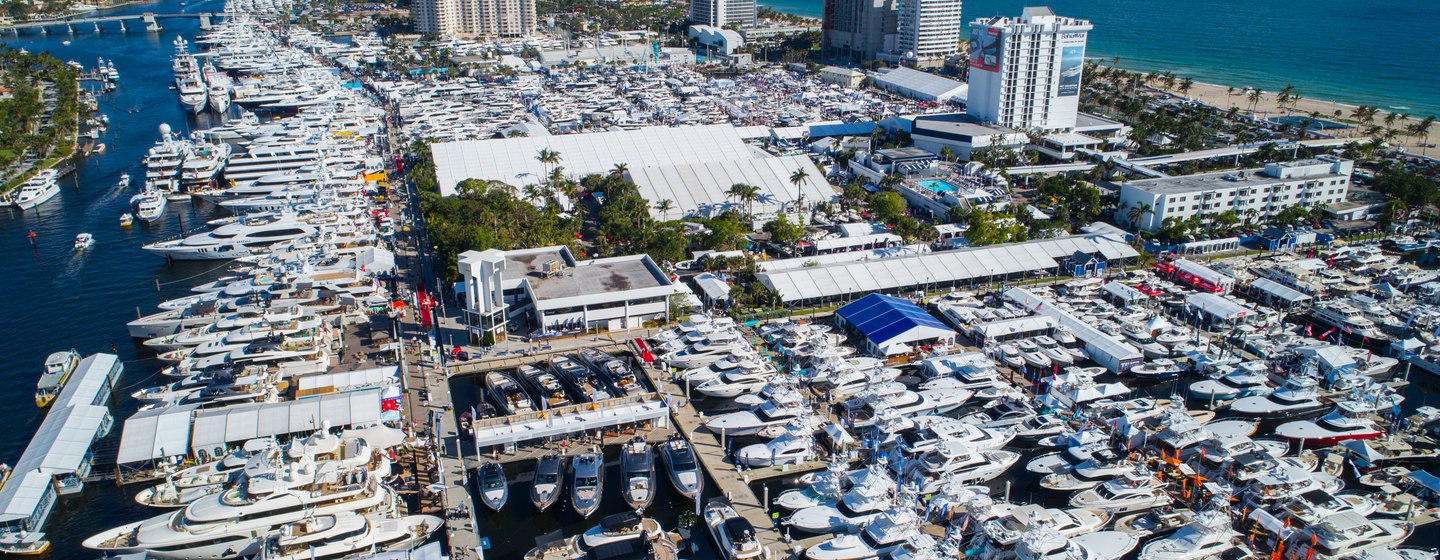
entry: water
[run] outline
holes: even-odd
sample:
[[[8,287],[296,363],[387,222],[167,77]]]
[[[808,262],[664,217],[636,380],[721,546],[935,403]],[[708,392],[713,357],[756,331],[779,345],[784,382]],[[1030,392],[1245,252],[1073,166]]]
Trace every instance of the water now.
[[[171,89],[170,57],[177,34],[191,40],[199,28],[195,20],[161,20],[165,29],[157,34],[133,31],[123,36],[112,22],[100,36],[87,29],[70,37],[62,31],[44,37],[32,31],[17,38],[7,34],[0,43],[34,52],[44,51],[92,67],[99,56],[113,61],[121,77],[118,91],[99,95],[99,112],[109,115],[111,126],[103,140],[109,151],[80,160],[76,172],[61,179],[62,193],[34,211],[0,210],[0,285],[5,286],[4,307],[8,326],[0,340],[0,369],[11,377],[0,388],[0,421],[10,427],[0,434],[0,460],[14,465],[47,412],[33,407],[34,384],[46,355],[74,347],[84,354],[116,351],[125,363],[125,372],[112,408],[117,426],[99,447],[100,469],[110,469],[124,420],[139,407],[127,394],[142,386],[158,384],[160,363],[128,336],[123,323],[136,317],[136,308],[148,315],[159,301],[187,294],[190,287],[223,273],[215,263],[170,264],[140,249],[142,244],[179,234],[182,225],[192,229],[216,212],[213,206],[171,201],[164,217],[153,223],[120,228],[118,218],[143,183],[142,156],[158,137],[157,127],[165,122],[181,133],[206,124],[186,115]],[[161,513],[138,505],[109,482],[90,483],[82,495],[62,497],[46,527],[56,560],[88,559],[100,556],[79,546],[81,541],[97,531]],[[221,9],[221,0],[200,3],[169,1],[132,6],[109,13],[208,11]],[[96,245],[81,254],[72,250],[73,239],[80,231],[94,234]],[[134,179],[130,189],[115,189],[119,174],[128,171]],[[26,237],[29,231],[35,232],[34,246]]]
[[[1440,67],[1435,54],[1440,51],[1440,34],[1433,33],[1433,23],[1440,20],[1440,4],[1429,0],[1386,0],[1376,4],[1343,0],[1314,0],[1302,3],[1279,0],[1109,0],[1051,0],[1042,3],[1019,0],[966,0],[963,10],[966,21],[999,15],[1018,16],[1025,5],[1049,5],[1060,15],[1089,19],[1093,24],[1087,56],[1108,59],[1119,55],[1121,67],[1142,71],[1168,71],[1203,82],[1240,87],[1257,87],[1274,92],[1291,83],[1306,98],[1372,105],[1414,114],[1440,114]],[[820,18],[824,0],[761,0],[762,5],[779,11]],[[1358,52],[1353,46],[1361,44],[1366,46]]]

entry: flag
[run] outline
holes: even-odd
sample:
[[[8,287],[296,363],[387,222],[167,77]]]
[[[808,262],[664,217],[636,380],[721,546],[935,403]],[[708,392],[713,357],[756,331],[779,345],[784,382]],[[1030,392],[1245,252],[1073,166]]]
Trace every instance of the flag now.
[[[1352,329],[1349,325],[1345,325],[1343,329],[1346,334],[1352,334]]]
[[[1307,337],[1312,335],[1312,325],[1307,324],[1306,327],[1305,332],[1305,336],[1308,336]]]
[[[400,405],[400,397],[395,397],[382,399],[381,404],[381,412],[394,411],[399,411]]]

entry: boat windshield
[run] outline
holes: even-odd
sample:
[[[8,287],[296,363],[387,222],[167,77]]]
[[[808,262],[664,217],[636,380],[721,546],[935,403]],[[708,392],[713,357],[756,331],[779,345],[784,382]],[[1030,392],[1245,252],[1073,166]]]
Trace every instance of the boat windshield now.
[[[576,480],[576,487],[594,487],[598,486],[598,481],[597,477],[578,477]]]

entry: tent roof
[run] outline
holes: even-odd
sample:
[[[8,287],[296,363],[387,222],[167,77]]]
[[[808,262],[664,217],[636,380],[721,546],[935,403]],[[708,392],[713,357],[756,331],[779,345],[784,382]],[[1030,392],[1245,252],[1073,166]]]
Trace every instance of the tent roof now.
[[[1200,310],[1226,321],[1230,321],[1255,315],[1256,311],[1252,308],[1234,300],[1213,293],[1194,293],[1186,296],[1186,302],[1189,307]]]
[[[915,304],[907,300],[881,294],[870,294],[837,310],[836,314],[859,331],[877,347],[948,337],[953,337],[956,333]]]
[[[1111,294],[1129,303],[1148,300],[1149,296],[1142,292],[1126,284],[1116,281],[1112,281],[1103,285],[1102,289]]]
[[[326,420],[333,427],[362,426],[379,422],[381,389],[372,388],[276,403],[258,403],[197,412],[191,434],[191,448],[197,449],[260,438],[318,430]]]
[[[1255,288],[1263,291],[1290,303],[1302,302],[1312,300],[1311,296],[1267,278],[1257,278],[1250,284]]]
[[[116,462],[122,465],[147,461],[169,456],[188,454],[188,442],[191,430],[191,415],[199,405],[183,405],[173,407],[153,409],[137,413],[125,421]]]

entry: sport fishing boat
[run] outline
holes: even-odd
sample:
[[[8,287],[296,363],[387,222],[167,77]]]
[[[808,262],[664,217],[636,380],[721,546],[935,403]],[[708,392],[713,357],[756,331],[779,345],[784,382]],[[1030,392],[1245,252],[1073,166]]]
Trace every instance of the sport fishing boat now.
[[[558,454],[552,453],[540,458],[535,469],[530,495],[532,503],[538,511],[543,512],[558,501],[564,487],[565,458]]]
[[[659,447],[659,454],[664,465],[671,483],[677,492],[689,499],[695,499],[703,488],[704,477],[700,473],[691,444],[678,434],[672,436]]]
[[[44,363],[42,375],[39,380],[35,394],[35,402],[37,407],[44,408],[49,406],[59,394],[71,375],[77,367],[81,358],[75,349],[65,351],[55,352],[48,356]]]
[[[602,495],[603,457],[597,453],[587,452],[576,457],[572,463],[571,502],[576,512],[584,518],[588,517],[598,510]]]
[[[487,461],[480,466],[477,471],[478,482],[481,492],[481,500],[486,506],[495,511],[500,511],[508,499],[508,486],[503,467],[498,463],[491,461]]]
[[[640,511],[648,508],[655,498],[655,469],[651,447],[643,438],[637,437],[621,446],[622,493],[626,502],[632,510]]]

